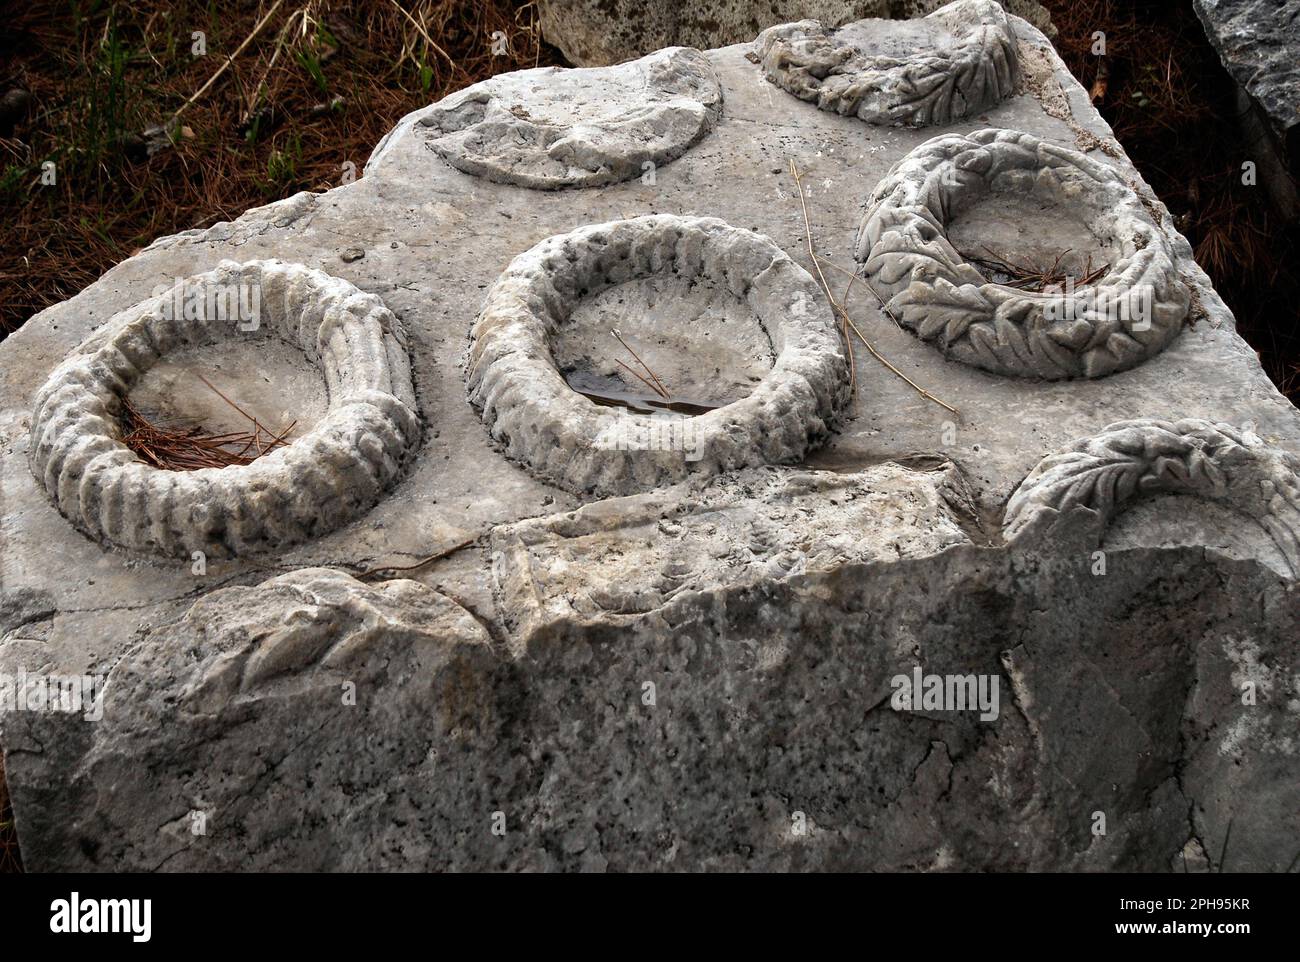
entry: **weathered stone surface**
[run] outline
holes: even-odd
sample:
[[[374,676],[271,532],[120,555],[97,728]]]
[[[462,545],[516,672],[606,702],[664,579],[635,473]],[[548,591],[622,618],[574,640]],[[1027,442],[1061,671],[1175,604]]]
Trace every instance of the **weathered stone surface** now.
[[[25,798],[24,846],[45,870],[256,870],[294,865],[307,870],[403,868],[438,836],[439,862],[457,866],[456,836],[470,827],[453,806],[467,804],[475,822],[493,790],[486,774],[463,761],[498,744],[509,715],[493,703],[497,665],[488,635],[467,610],[419,583],[399,580],[368,586],[338,571],[310,568],[272,578],[255,587],[225,587],[199,600],[180,620],[147,633],[107,673],[102,721],[17,714],[5,720],[9,757],[30,757],[36,771],[76,758],[75,770],[45,775],[46,789]],[[58,753],[38,750],[48,737],[62,744]],[[419,829],[393,835],[402,823]],[[489,865],[470,854],[470,865]]]
[[[1192,295],[1176,270],[1174,249],[1132,189],[1110,168],[1075,151],[1018,131],[985,129],[967,135],[945,134],[922,145],[897,164],[873,192],[858,236],[856,256],[877,291],[890,297],[889,306],[904,325],[954,358],[999,374],[1045,378],[1097,377],[1128,368],[1159,352],[1181,330]],[[1059,251],[1066,217],[1078,222],[1086,238],[1073,259],[1080,275],[1093,262],[1089,247],[1109,270],[1097,283],[1076,289],[1030,292],[992,282],[954,247],[948,225],[957,213],[983,202],[999,217],[1016,218],[1015,202],[1028,196],[1056,222],[1038,242],[1056,241]]]
[[[540,68],[501,75],[474,85],[412,115],[422,139],[430,149],[460,170],[502,183],[544,189],[599,186],[633,178],[677,158],[713,128],[721,108],[721,92],[710,61],[698,50],[679,48],[656,52],[636,61],[604,70]],[[386,146],[382,141],[374,156]]]
[[[1018,79],[1015,38],[1001,6],[992,0],[958,0],[919,20],[889,22],[863,21],[833,29],[813,19],[768,28],[755,40],[754,51],[769,81],[823,109],[874,123],[921,126],[950,123],[988,108],[1012,92]]]
[[[925,16],[945,5],[946,0],[711,0],[704,4],[666,3],[647,4],[633,0],[539,0],[540,21],[545,40],[561,49],[569,62],[581,66],[601,66],[625,61],[664,47],[679,45],[708,48],[749,41],[768,26],[811,18],[831,27],[868,18],[906,19]],[[1009,13],[1023,18],[1051,38],[1056,34],[1049,12],[1036,0],[1008,0],[1002,5]]]
[[[1194,0],[1193,6],[1215,50],[1243,93],[1242,121],[1252,146],[1263,153],[1260,164],[1263,182],[1292,218],[1300,216],[1300,202],[1297,198],[1297,184],[1300,180],[1300,4],[1296,0]]]
[[[6,730],[9,756],[25,771],[25,832],[45,868],[580,869],[766,868],[1013,869],[1163,869],[1190,838],[1237,869],[1283,869],[1289,853],[1259,840],[1294,831],[1295,708],[1280,698],[1294,672],[1295,589],[1250,562],[1209,562],[1197,551],[1114,551],[1108,577],[1062,577],[1058,558],[973,545],[961,483],[949,465],[914,471],[891,463],[850,475],[760,469],[697,486],[593,504],[577,512],[500,528],[490,548],[503,592],[508,647],[494,647],[475,618],[438,593],[408,580],[365,586],[338,572],[314,568],[206,596],[180,620],[143,637],[109,672],[103,722],[21,715]],[[996,717],[890,709],[890,678],[923,665],[926,672],[995,672],[1007,686]],[[1247,679],[1272,695],[1257,714],[1225,695]],[[1105,836],[1092,835],[1095,811],[1109,819]],[[72,774],[43,770],[73,756]]]
[[[106,676],[100,721],[28,710],[0,715],[0,737],[26,863],[34,868],[1167,869],[1186,853],[1208,868],[1285,870],[1293,858],[1297,824],[1297,582],[1280,534],[1300,416],[1271,386],[1186,244],[1040,33],[1012,19],[1025,89],[948,131],[879,126],[819,109],[768,84],[745,44],[706,52],[723,105],[712,130],[652,177],[546,192],[465,172],[430,150],[416,113],[398,124],[357,182],[250,211],[235,222],[161,239],[74,298],[39,315],[0,345],[0,580],[0,672]],[[79,344],[177,278],[268,257],[327,273],[380,300],[404,330],[421,439],[409,465],[368,511],[281,550],[191,562],[107,545],[74,529],[28,467],[37,394]],[[990,127],[1081,150],[1134,191],[1190,300],[1182,332],[1138,365],[1103,377],[1061,380],[1005,376],[952,360],[893,320],[850,273],[864,203],[897,163],[940,133],[968,137]],[[550,291],[526,309],[553,326],[517,349],[554,368],[610,373],[623,347],[596,336],[614,325],[687,399],[739,410],[779,354],[733,282],[782,264],[760,235],[810,275],[824,274],[875,353],[854,339],[852,393],[829,436],[796,464],[656,473],[661,450],[645,451],[652,488],[613,498],[556,484],[505,454],[473,403],[475,325],[515,260],[554,236],[647,218],[708,219],[717,238],[740,237],[731,275],[660,270],[602,291]],[[241,354],[225,340],[183,360],[187,370],[216,365],[229,396],[320,425],[333,397],[299,349],[268,338],[269,349]],[[1080,241],[1065,219],[978,204],[947,214],[948,237],[1023,257]],[[920,672],[999,687],[997,710],[893,705],[896,680]],[[140,380],[158,404],[184,380],[176,359]],[[1134,461],[1075,486],[1070,464]],[[828,321],[822,297],[778,323]],[[520,88],[519,107],[546,109],[548,95]],[[808,282],[783,265],[778,294]],[[632,270],[594,255],[599,277]],[[616,451],[635,477],[642,463]]]

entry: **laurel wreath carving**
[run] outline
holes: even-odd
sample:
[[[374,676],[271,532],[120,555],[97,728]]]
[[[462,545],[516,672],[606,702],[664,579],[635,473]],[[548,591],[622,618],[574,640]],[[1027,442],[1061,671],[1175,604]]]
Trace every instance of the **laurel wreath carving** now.
[[[857,236],[855,256],[899,322],[955,359],[999,374],[1050,379],[1097,377],[1130,368],[1162,350],[1180,331],[1190,303],[1190,291],[1177,272],[1172,245],[1135,194],[1113,170],[1073,150],[1018,131],[990,128],[963,135],[946,133],[909,152],[876,186]],[[1099,282],[1074,292],[1029,292],[990,282],[947,241],[946,225],[952,212],[972,195],[993,190],[1026,193],[1081,213],[1093,234],[1104,240],[1113,252],[1109,271]]]
[[[992,106],[1013,91],[1017,74],[1016,40],[1001,6],[988,0],[959,0],[921,19],[939,35],[946,33],[956,36],[949,45],[922,50],[903,58],[869,53],[853,43],[852,28],[830,29],[814,19],[779,25],[761,32],[753,47],[768,80],[804,100],[815,103],[820,109],[881,124],[943,125]],[[872,25],[883,34],[896,28],[890,21]]]
[[[1224,503],[1259,522],[1290,566],[1292,577],[1300,577],[1300,459],[1230,425],[1200,419],[1168,420],[1140,419],[1113,423],[1096,436],[1083,439],[1041,461],[1019,486],[1008,503],[1002,529],[1008,541],[1030,539],[1062,523],[1077,523],[1093,529],[1098,536],[1125,501],[1144,493],[1161,492],[1192,495]]]

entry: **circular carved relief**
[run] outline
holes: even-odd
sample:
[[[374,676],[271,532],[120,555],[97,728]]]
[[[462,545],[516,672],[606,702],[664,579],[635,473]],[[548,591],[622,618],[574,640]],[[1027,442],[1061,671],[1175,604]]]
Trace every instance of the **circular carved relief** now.
[[[225,262],[121,313],[59,366],[36,396],[29,461],[62,515],[93,539],[133,550],[188,557],[194,550],[221,557],[291,545],[327,533],[372,507],[410,461],[421,433],[411,381],[405,338],[397,320],[378,297],[322,272],[272,261]],[[124,402],[149,370],[170,355],[245,338],[255,347],[275,337],[298,349],[321,371],[329,397],[323,416],[306,433],[244,465],[186,471],[165,470],[144,463],[122,442]]]
[[[1013,92],[1017,74],[1016,39],[1001,7],[990,0],[961,0],[916,20],[866,20],[831,29],[812,19],[765,29],[754,42],[754,51],[769,81],[824,110],[878,124],[945,125],[992,106]]]
[[[1131,367],[1161,351],[1180,331],[1190,303],[1190,291],[1177,272],[1172,245],[1136,195],[1113,170],[1073,150],[1021,132],[987,128],[967,135],[946,134],[926,142],[903,158],[876,187],[856,239],[856,257],[900,323],[956,360],[1004,375],[1053,379],[1102,376]],[[1028,202],[1042,218],[1040,242],[1095,248],[1103,276],[1087,285],[1051,285],[1038,292],[993,281],[953,245],[952,227],[964,212],[991,202],[996,223],[1016,219],[1006,212]],[[1071,220],[1079,232],[1073,240],[1068,233]]]
[[[490,180],[537,189],[602,186],[642,176],[648,169],[675,160],[710,131],[720,116],[722,92],[708,57],[695,48],[668,48],[627,64],[604,68],[542,68],[501,75],[452,95],[427,110],[417,123],[428,130],[427,145],[456,168]]]
[[[711,473],[757,464],[797,461],[826,435],[850,391],[845,349],[829,308],[812,278],[767,238],[714,219],[657,215],[585,227],[545,240],[516,258],[494,285],[472,332],[468,394],[496,440],[540,477],[576,493],[624,494],[679,480],[691,472]],[[607,396],[638,387],[648,393],[652,378],[666,387],[659,411],[602,404],[590,384],[621,376]],[[693,404],[676,403],[683,389]]]
[[[1242,429],[1201,419],[1166,420],[1148,418],[1112,423],[1095,436],[1081,439],[1042,460],[1020,484],[1008,502],[1002,529],[1008,541],[1030,539],[1069,525],[1091,533],[1096,540],[1129,500],[1151,493],[1183,494],[1220,502],[1258,523],[1286,562],[1291,578],[1300,577],[1300,459]]]

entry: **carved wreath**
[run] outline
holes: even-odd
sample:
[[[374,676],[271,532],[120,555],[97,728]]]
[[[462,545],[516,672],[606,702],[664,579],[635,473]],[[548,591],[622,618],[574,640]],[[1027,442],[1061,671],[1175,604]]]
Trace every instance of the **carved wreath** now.
[[[540,477],[574,492],[621,495],[677,481],[692,473],[715,473],[751,465],[797,461],[826,436],[849,396],[849,372],[843,341],[814,280],[770,239],[711,218],[653,215],[585,227],[546,239],[517,257],[492,287],[471,334],[468,386],[470,400],[508,455],[527,464]],[[653,416],[600,408],[570,388],[558,368],[550,348],[550,334],[564,324],[582,299],[637,278],[670,274],[710,280],[744,299],[771,340],[777,356],[772,368],[748,396],[690,419],[693,438],[692,460],[677,450],[648,450],[611,443],[613,429],[625,424],[649,431]]]
[[[1199,419],[1172,420],[1140,419],[1109,424],[1099,435],[1078,441],[1065,450],[1047,457],[1024,479],[1010,499],[1002,528],[1007,540],[1029,539],[1061,524],[1078,524],[1098,536],[1126,500],[1143,493],[1160,492],[1192,495],[1220,502],[1258,521],[1290,566],[1292,577],[1300,576],[1300,459],[1232,426]]]
[[[30,466],[59,509],[76,527],[97,540],[138,551],[185,557],[197,550],[220,558],[304,542],[338,527],[374,505],[411,460],[421,435],[403,330],[379,297],[359,290],[346,281],[303,266],[271,261],[223,262],[217,269],[180,281],[181,291],[204,294],[255,286],[259,302],[255,325],[217,314],[191,318],[171,308],[176,288],[131,307],[86,341],[55,370],[36,397],[31,430]],[[276,337],[298,348],[320,369],[329,397],[327,414],[303,435],[245,465],[172,472],[143,463],[121,438],[123,402],[144,373],[172,351],[238,337]]]
[[[856,258],[902,324],[955,359],[1000,374],[1051,379],[1098,377],[1131,367],[1161,351],[1178,334],[1190,303],[1190,291],[1178,274],[1171,245],[1138,198],[1112,169],[1070,149],[1015,130],[985,129],[967,135],[949,134],[934,138],[907,154],[882,180],[871,197],[856,240]],[[990,282],[951,245],[945,231],[952,213],[973,195],[993,190],[1023,193],[1082,212],[1092,233],[1113,251],[1108,273],[1096,283],[1073,291],[1030,292]]]
[[[804,100],[815,103],[820,109],[880,124],[943,125],[994,105],[1013,91],[1017,74],[1016,40],[1001,6],[988,0],[961,0],[923,18],[919,23],[957,36],[949,46],[933,45],[904,57],[873,55],[852,43],[850,30],[827,28],[814,19],[771,27],[760,34],[753,47],[768,80]],[[886,34],[892,25],[879,24]]]

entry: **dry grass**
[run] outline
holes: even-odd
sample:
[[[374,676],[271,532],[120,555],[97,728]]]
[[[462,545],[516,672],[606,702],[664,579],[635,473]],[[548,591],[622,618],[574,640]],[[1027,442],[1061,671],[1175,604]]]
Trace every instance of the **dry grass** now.
[[[534,5],[498,0],[363,0],[288,0],[219,4],[162,0],[132,4],[4,3],[0,49],[0,95],[16,87],[32,93],[32,110],[9,131],[0,132],[0,337],[45,307],[74,295],[116,263],[159,236],[232,219],[248,208],[304,190],[323,190],[341,184],[348,163],[359,173],[374,145],[401,115],[496,73],[560,61],[555,53],[539,42]],[[206,34],[207,55],[191,56],[194,31]],[[55,163],[56,184],[40,185],[43,162]],[[493,55],[493,33],[506,37],[506,56]],[[152,140],[165,146],[151,156],[147,129],[162,126]]]
[[[1142,174],[1174,216],[1180,230],[1192,243],[1197,258],[1236,317],[1240,333],[1257,350],[1263,367],[1282,392],[1300,405],[1300,229],[1278,217],[1264,186],[1242,184],[1242,161],[1251,160],[1238,125],[1233,83],[1219,61],[1189,3],[1164,0],[1043,0],[1059,30],[1055,44],[1072,72],[1093,94],[1093,100]],[[1099,30],[1106,34],[1106,57],[1093,56],[1093,33]]]
[[[647,386],[651,390],[665,400],[671,399],[669,393],[659,378],[640,356],[623,338],[617,330],[611,330],[611,334],[632,356],[648,377],[642,375],[621,360],[617,360],[617,363]]]
[[[124,444],[139,455],[144,462],[165,470],[190,470],[246,465],[267,453],[287,444],[287,439],[297,424],[296,420],[279,432],[270,431],[255,417],[201,375],[197,378],[214,394],[251,425],[252,431],[212,434],[196,423],[180,427],[167,424],[159,425],[146,418],[128,399],[124,400]]]
[[[139,456],[141,461],[163,470],[181,471],[247,465],[263,455],[288,443],[287,439],[296,422],[279,433],[273,433],[253,419],[254,430],[214,435],[197,424],[179,428],[155,423],[142,414],[128,401],[124,401],[124,429],[122,442]]]
[[[1075,274],[1062,269],[1061,262],[1071,251],[1067,249],[1057,254],[1049,265],[1036,263],[999,253],[986,245],[982,245],[983,255],[962,254],[994,276],[1005,276],[1006,280],[998,282],[1003,286],[1030,292],[1042,292],[1053,289],[1060,290],[1071,284],[1075,287],[1082,287],[1097,282],[1109,272],[1109,265],[1103,264],[1094,268],[1090,254],[1082,270]]]
[[[22,865],[8,789],[4,776],[3,756],[0,754],[0,874],[22,872]]]

